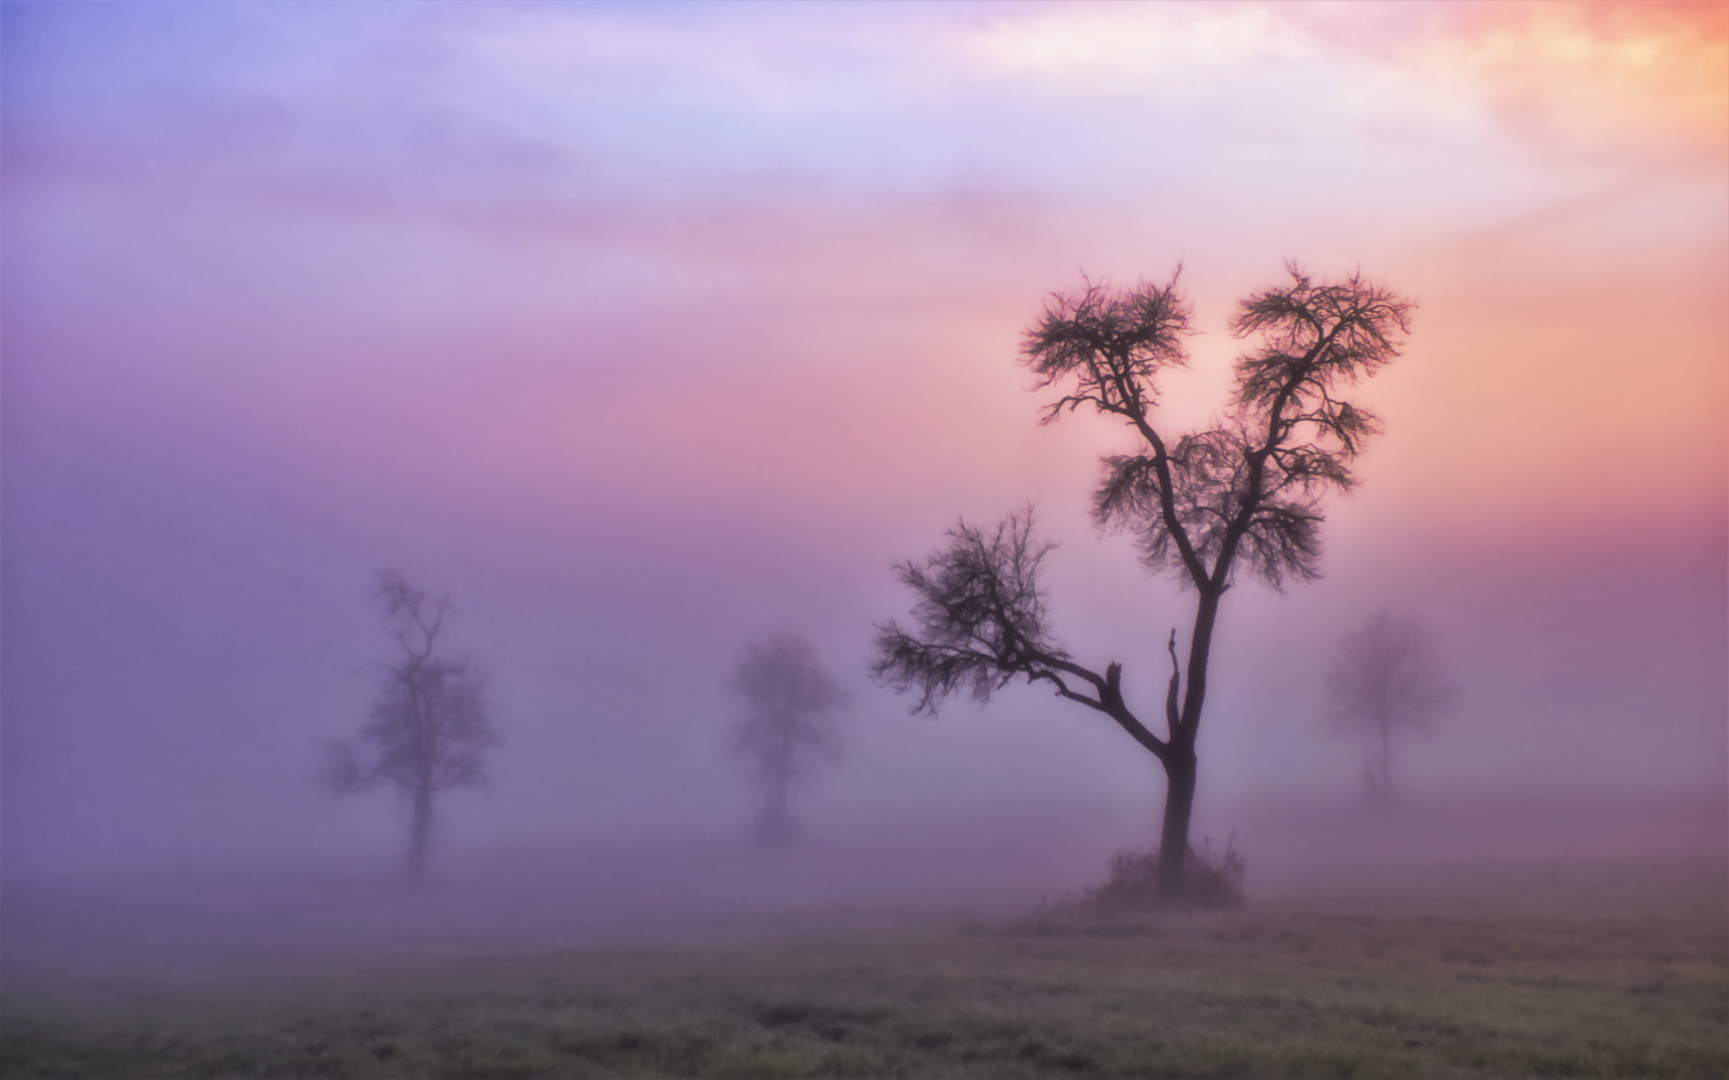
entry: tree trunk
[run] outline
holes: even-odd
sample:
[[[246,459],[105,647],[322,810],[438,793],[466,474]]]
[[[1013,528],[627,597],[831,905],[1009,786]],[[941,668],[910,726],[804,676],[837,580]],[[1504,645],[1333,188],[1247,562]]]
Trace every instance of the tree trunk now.
[[[408,859],[408,873],[411,880],[420,882],[425,876],[426,851],[432,816],[432,792],[425,787],[415,790],[413,800],[413,814]]]
[[[1390,745],[1390,724],[1383,724],[1380,731],[1381,753],[1381,802],[1389,806],[1396,800],[1391,772],[1392,760]]]
[[[767,785],[765,801],[755,826],[757,842],[769,846],[781,846],[792,844],[798,832],[788,808],[789,775],[783,770],[775,773]]]
[[[771,789],[767,812],[771,827],[776,833],[784,835],[789,816],[788,809],[788,781],[784,767],[776,776]]]
[[[1203,589],[1198,604],[1187,664],[1186,690],[1180,715],[1170,734],[1170,753],[1164,763],[1167,776],[1167,794],[1160,842],[1159,896],[1167,902],[1180,901],[1185,894],[1189,830],[1196,784],[1197,762],[1194,748],[1205,697],[1211,638],[1223,589]]]
[[[1197,760],[1192,750],[1184,751],[1173,752],[1171,760],[1166,763],[1167,790],[1161,835],[1158,875],[1158,892],[1162,900],[1171,901],[1182,899],[1185,887],[1189,831],[1197,772]]]

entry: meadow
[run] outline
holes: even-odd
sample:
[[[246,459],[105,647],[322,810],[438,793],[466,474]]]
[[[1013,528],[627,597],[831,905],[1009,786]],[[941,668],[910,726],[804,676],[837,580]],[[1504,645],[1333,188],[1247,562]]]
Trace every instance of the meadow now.
[[[1729,915],[1721,860],[1680,863],[1497,864],[1445,871],[1450,889],[1416,878],[1375,892],[1343,881],[1336,894],[1261,898],[1236,911],[1090,912],[1062,902],[989,917],[910,915],[898,919],[786,918],[703,939],[548,948],[412,949],[363,955],[310,949],[174,968],[45,967],[8,971],[0,1011],[0,1074],[22,1077],[795,1077],[799,1076],[912,1077],[1729,1077]]]

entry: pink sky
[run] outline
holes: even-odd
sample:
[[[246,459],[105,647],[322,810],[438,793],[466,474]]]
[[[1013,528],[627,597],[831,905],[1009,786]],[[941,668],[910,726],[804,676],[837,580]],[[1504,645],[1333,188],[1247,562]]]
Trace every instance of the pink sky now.
[[[548,818],[628,820],[645,784],[689,791],[693,816],[743,799],[719,752],[725,672],[742,639],[781,624],[807,627],[858,690],[856,765],[828,796],[836,807],[940,803],[962,770],[959,799],[1146,797],[1144,762],[1035,695],[909,727],[899,701],[862,683],[870,625],[905,609],[888,563],[933,549],[957,514],[987,520],[1032,499],[1062,541],[1052,603],[1075,647],[1119,657],[1151,687],[1162,633],[1187,621],[1184,602],[1084,519],[1096,461],[1122,434],[1084,419],[1042,429],[1015,346],[1047,293],[1091,276],[1163,277],[1180,259],[1205,335],[1168,396],[1174,424],[1201,422],[1223,402],[1231,304],[1297,258],[1323,276],[1361,267],[1421,304],[1407,355],[1361,392],[1389,424],[1363,465],[1364,488],[1330,515],[1328,579],[1278,599],[1245,587],[1228,619],[1204,768],[1229,792],[1350,786],[1350,750],[1317,741],[1318,664],[1344,627],[1378,605],[1422,610],[1455,654],[1471,705],[1415,770],[1433,784],[1511,783],[1548,762],[1556,781],[1724,784],[1725,502],[1729,384],[1729,17],[1726,4],[720,5],[254,5],[5,7],[6,841],[34,859],[115,848],[181,830],[221,848],[247,831],[208,825],[245,801],[284,846],[323,843],[345,820],[292,768],[358,717],[368,690],[346,674],[381,644],[364,596],[371,568],[392,563],[456,594],[518,750],[476,817],[492,837],[543,827]],[[1015,732],[1005,758],[981,761],[972,742],[981,730]]]

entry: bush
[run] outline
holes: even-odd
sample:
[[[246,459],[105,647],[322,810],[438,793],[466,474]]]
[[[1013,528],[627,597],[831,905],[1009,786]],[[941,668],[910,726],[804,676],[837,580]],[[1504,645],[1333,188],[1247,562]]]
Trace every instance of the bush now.
[[[1108,879],[1104,884],[1087,890],[1082,906],[1094,909],[1115,909],[1152,907],[1172,902],[1187,906],[1235,908],[1243,904],[1244,859],[1234,850],[1234,833],[1222,852],[1215,854],[1209,839],[1203,839],[1199,849],[1192,845],[1188,848],[1183,895],[1170,902],[1160,896],[1158,889],[1159,852],[1121,851],[1112,858]]]

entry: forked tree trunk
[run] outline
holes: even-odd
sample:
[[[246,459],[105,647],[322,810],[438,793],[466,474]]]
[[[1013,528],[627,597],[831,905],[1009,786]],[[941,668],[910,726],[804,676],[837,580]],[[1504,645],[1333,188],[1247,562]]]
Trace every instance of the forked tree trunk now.
[[[432,792],[426,788],[420,788],[415,791],[413,799],[413,813],[408,858],[408,873],[411,880],[416,881],[423,880],[425,875],[426,851],[432,817]]]
[[[1185,891],[1189,831],[1197,773],[1196,758],[1192,750],[1177,752],[1166,765],[1167,788],[1159,852],[1158,889],[1161,898],[1168,901],[1180,899]]]
[[[1159,853],[1158,890],[1161,900],[1180,903],[1186,892],[1190,826],[1197,774],[1197,761],[1194,748],[1205,697],[1211,640],[1223,589],[1203,588],[1199,599],[1186,670],[1186,689],[1177,723],[1173,725],[1168,753],[1163,761],[1167,777],[1167,790]]]

